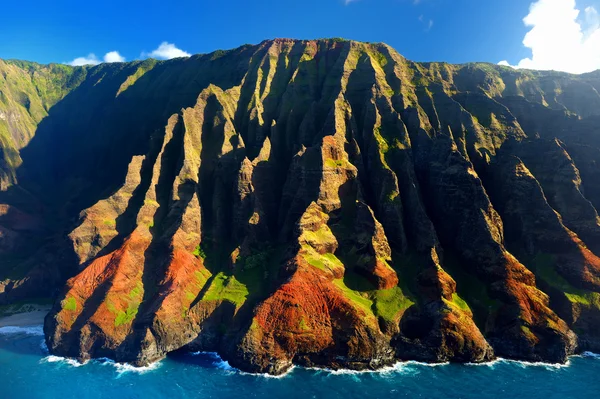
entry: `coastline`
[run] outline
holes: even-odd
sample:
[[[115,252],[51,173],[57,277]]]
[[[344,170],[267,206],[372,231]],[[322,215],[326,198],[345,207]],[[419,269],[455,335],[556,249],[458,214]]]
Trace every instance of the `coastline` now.
[[[273,375],[266,373],[248,373],[233,367],[216,352],[187,352],[192,356],[205,355],[213,359],[215,367],[225,370],[246,375],[269,378],[283,378],[290,375],[295,368],[326,372],[334,375],[341,374],[357,374],[380,373],[384,374],[401,370],[406,366],[416,365],[428,367],[437,367],[452,364],[448,362],[440,363],[429,363],[413,361],[398,361],[393,364],[377,369],[354,370],[350,369],[334,369],[315,367],[306,367],[294,365],[280,375]],[[43,335],[44,318],[50,310],[50,306],[36,305],[30,310],[0,317],[0,332],[11,333],[23,332],[35,329],[36,333]],[[600,354],[589,352],[584,352],[569,356],[569,360],[564,363],[531,362],[501,358],[497,358],[491,361],[479,363],[461,363],[466,366],[480,366],[493,367],[499,363],[515,363],[522,367],[543,367],[547,369],[558,369],[570,366],[570,359],[576,357],[583,357],[600,358]],[[138,367],[125,363],[118,363],[108,358],[90,359],[91,362],[96,361],[106,364],[113,364],[119,373],[130,371],[141,373],[158,369],[162,359],[142,367]],[[83,366],[89,362],[81,363],[74,359],[51,355],[44,357],[45,362],[64,362],[74,367]]]
[[[49,307],[46,309],[41,309],[20,313],[16,313],[11,315],[0,317],[0,328],[5,327],[34,327],[43,326],[45,316],[49,313],[50,308]]]

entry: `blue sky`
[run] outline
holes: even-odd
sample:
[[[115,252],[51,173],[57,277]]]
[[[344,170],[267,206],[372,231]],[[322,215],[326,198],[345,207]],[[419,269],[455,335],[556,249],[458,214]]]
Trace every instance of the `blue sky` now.
[[[474,61],[498,62],[504,60],[511,65],[517,65],[521,60],[532,56],[532,50],[523,46],[523,39],[532,26],[525,26],[523,20],[530,12],[530,5],[537,0],[308,0],[303,1],[179,0],[169,1],[105,0],[96,2],[65,0],[30,0],[26,2],[6,2],[2,7],[0,18],[0,58],[13,58],[31,60],[43,63],[56,62],[71,62],[80,56],[89,59],[89,54],[95,54],[94,62],[102,60],[105,54],[117,51],[105,60],[131,60],[146,57],[150,54],[161,57],[209,52],[218,49],[233,48],[245,43],[257,43],[265,39],[279,37],[303,38],[340,37],[363,41],[386,42],[408,58],[418,61],[445,61],[455,63]],[[600,10],[600,0],[540,0],[539,0],[538,3],[548,3],[548,8],[562,4],[581,11],[576,20],[591,26],[597,22],[584,20],[592,14],[584,13],[586,9]],[[152,53],[165,41],[173,46],[162,48],[166,51]],[[173,53],[175,47],[183,51]]]

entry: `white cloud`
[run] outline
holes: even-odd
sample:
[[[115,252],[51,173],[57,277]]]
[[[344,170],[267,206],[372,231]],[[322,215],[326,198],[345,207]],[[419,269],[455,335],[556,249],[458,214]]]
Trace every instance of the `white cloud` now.
[[[67,64],[74,66],[93,65],[97,65],[102,62],[93,52],[84,57],[80,57],[76,58]],[[105,54],[103,58],[103,62],[109,63],[116,62],[125,62],[125,58],[119,54],[120,53],[116,51],[112,51]]]
[[[418,17],[418,19],[424,26],[425,24],[425,31],[428,32],[433,27],[434,23],[435,22],[431,19],[426,19],[423,14]]]
[[[600,68],[600,17],[597,10],[593,7],[587,7],[582,14],[576,5],[575,0],[540,0],[531,4],[529,13],[523,20],[526,26],[531,27],[530,31],[525,35],[523,42],[524,46],[531,49],[533,56],[521,60],[515,67],[520,68],[547,70],[555,70],[576,73],[589,72]],[[506,61],[502,61],[500,65],[511,65]]]
[[[80,57],[76,58],[67,64],[74,66],[92,65],[96,65],[100,63],[100,62],[96,56],[92,53],[85,57]]]
[[[111,51],[111,52],[106,53],[104,57],[104,62],[110,63],[117,62],[125,62],[125,57],[121,56],[119,52],[115,51]]]
[[[142,57],[147,56],[154,58],[161,59],[169,59],[181,57],[188,57],[192,55],[178,48],[173,44],[169,43],[165,41],[160,44],[159,47],[148,54],[142,52]]]

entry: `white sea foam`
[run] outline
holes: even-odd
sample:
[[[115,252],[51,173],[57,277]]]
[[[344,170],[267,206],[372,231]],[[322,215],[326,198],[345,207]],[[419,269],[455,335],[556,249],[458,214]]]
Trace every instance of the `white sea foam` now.
[[[418,367],[436,367],[448,365],[450,363],[428,363],[413,361],[401,361],[389,366],[385,366],[381,368],[373,370],[371,369],[360,370],[344,369],[334,369],[314,367],[305,367],[305,369],[323,372],[333,375],[350,375],[373,374],[380,374],[384,375],[391,374],[418,374]]]
[[[155,362],[147,366],[138,367],[125,363],[119,363],[107,358],[101,358],[88,361],[82,363],[72,358],[67,358],[53,355],[49,355],[40,360],[40,363],[55,363],[62,364],[73,367],[80,367],[92,363],[103,365],[108,365],[114,367],[118,375],[131,372],[141,374],[157,369],[161,366],[160,362]]]
[[[79,367],[84,366],[87,362],[82,363],[77,361],[77,360],[71,358],[67,358],[53,355],[50,355],[40,360],[40,363],[55,363],[64,364],[73,367]]]
[[[548,369],[546,370],[555,371],[564,368],[568,368],[571,364],[570,360],[563,364],[561,363],[532,362],[514,360],[510,359],[498,358],[497,361],[499,363],[504,363],[513,364],[517,365],[522,368],[535,367],[542,367]]]
[[[297,367],[293,365],[283,373],[279,375],[274,375],[266,373],[254,374],[245,372],[235,369],[240,375],[247,375],[254,376],[271,379],[280,379],[288,377],[293,371],[293,370]]]
[[[46,354],[50,353],[49,352],[45,339],[42,339],[40,343],[40,348],[42,352],[42,353]]]
[[[126,373],[133,373],[142,374],[158,369],[161,365],[161,361],[154,362],[146,366],[136,366],[126,363],[115,362],[114,360],[107,358],[99,358],[92,361],[102,365],[106,365],[114,367],[119,376]]]
[[[502,362],[505,359],[493,359],[495,360],[479,363],[464,363],[465,366],[484,367],[488,367],[492,369],[494,369],[497,364]]]
[[[220,355],[216,352],[209,352],[199,351],[197,352],[191,352],[190,354],[195,356],[202,355],[210,357],[214,366],[220,369],[231,372],[240,372],[238,369],[231,366],[228,361],[223,360]]]
[[[419,374],[418,367],[436,367],[448,365],[450,362],[438,363],[429,363],[414,361],[401,361],[389,366],[385,366],[381,368],[377,369],[354,370],[350,369],[332,369],[321,367],[307,367],[292,365],[285,373],[278,375],[273,375],[265,373],[258,374],[245,372],[231,366],[227,361],[223,360],[217,352],[212,352],[199,351],[195,352],[190,352],[190,355],[198,356],[201,355],[210,357],[215,367],[229,372],[234,372],[243,375],[249,375],[266,378],[284,378],[288,376],[297,368],[326,373],[332,375],[350,375],[373,374],[379,374],[383,375],[395,373],[402,374]]]
[[[6,335],[11,334],[22,334],[42,336],[44,335],[43,326],[31,326],[27,327],[9,326],[0,327],[0,334]]]

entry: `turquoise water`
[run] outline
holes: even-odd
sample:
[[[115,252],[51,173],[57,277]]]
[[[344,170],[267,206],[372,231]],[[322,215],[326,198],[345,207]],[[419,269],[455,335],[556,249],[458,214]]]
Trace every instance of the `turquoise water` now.
[[[447,365],[431,366],[413,363],[399,364],[387,370],[374,373],[333,372],[296,368],[281,378],[249,375],[234,370],[214,354],[182,354],[170,357],[147,368],[139,369],[105,360],[91,361],[84,365],[46,354],[41,327],[22,328],[0,327],[0,399],[25,398],[112,398],[234,398],[238,397],[261,398],[325,398],[329,399],[372,398],[506,398],[550,399],[555,398],[600,398],[600,356],[591,354],[572,358],[567,366],[535,365],[501,360],[488,365]]]

